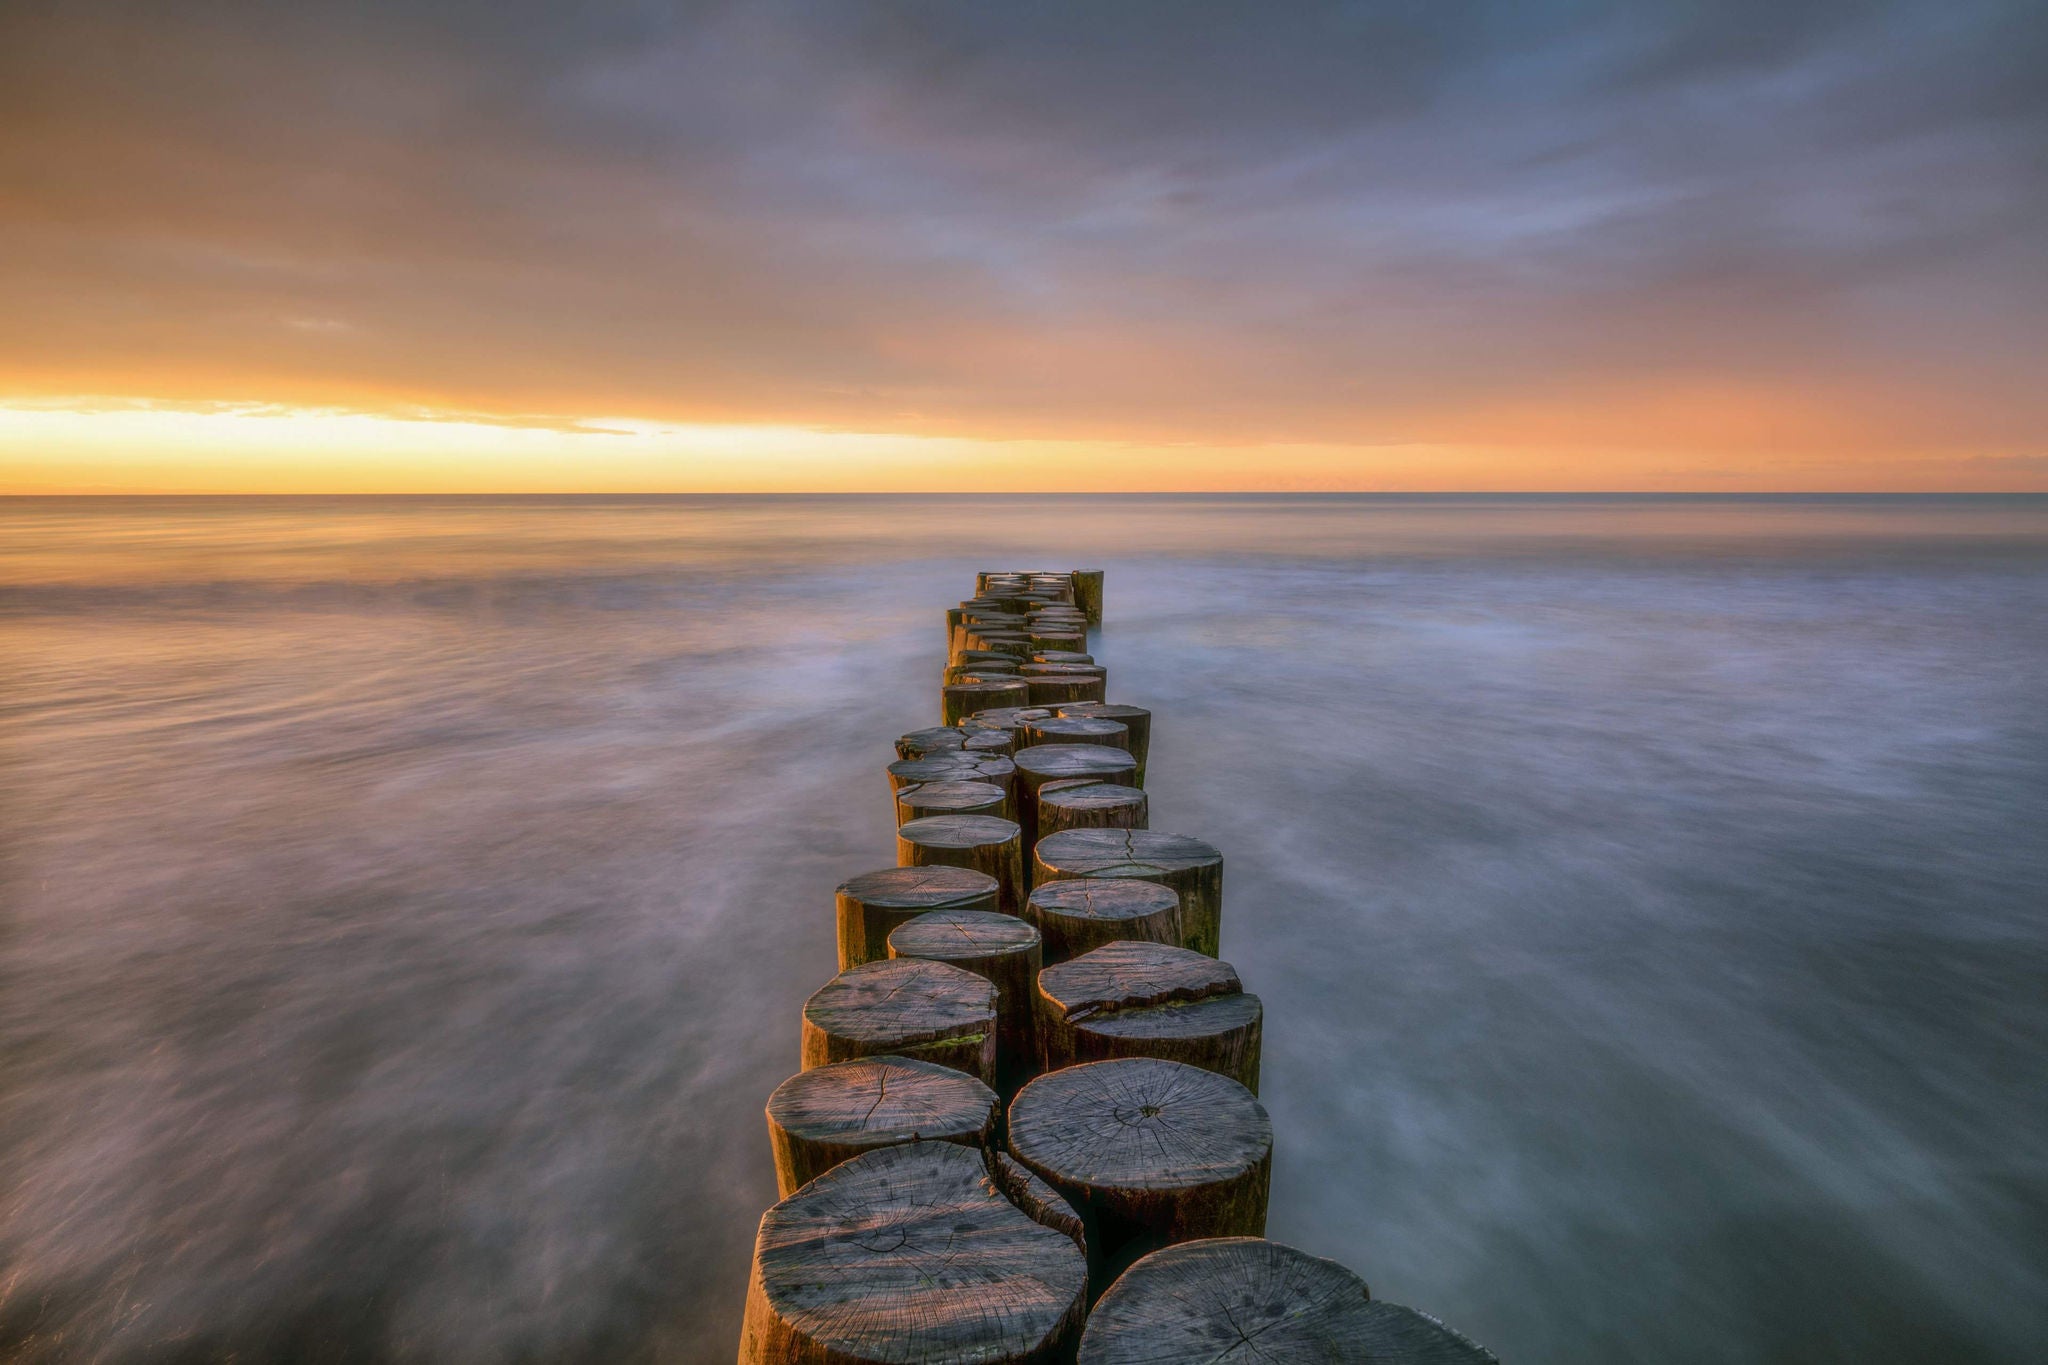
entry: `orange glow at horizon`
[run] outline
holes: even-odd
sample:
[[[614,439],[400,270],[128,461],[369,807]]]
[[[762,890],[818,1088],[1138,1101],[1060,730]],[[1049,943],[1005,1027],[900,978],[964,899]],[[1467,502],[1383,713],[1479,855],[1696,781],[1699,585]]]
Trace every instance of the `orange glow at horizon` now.
[[[99,397],[0,401],[0,494],[883,492],[1514,491],[2027,491],[2043,484],[2035,461],[1987,451],[1929,451],[1917,441],[1885,442],[1902,418],[1879,404],[1857,405],[1867,417],[1850,422],[1830,404],[1705,390],[1607,398],[1597,403],[1535,402],[1398,420],[1415,438],[1383,441],[1240,441],[1215,444],[1172,440],[843,431],[777,422],[684,423],[597,416],[582,419],[400,409],[384,412],[271,404],[169,403]]]

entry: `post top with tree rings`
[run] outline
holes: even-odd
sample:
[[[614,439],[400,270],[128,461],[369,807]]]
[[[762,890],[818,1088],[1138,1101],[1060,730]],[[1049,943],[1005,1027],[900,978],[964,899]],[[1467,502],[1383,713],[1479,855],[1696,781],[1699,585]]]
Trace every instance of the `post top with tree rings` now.
[[[895,1048],[948,1039],[975,1028],[992,1029],[995,1022],[995,986],[985,978],[946,963],[902,957],[867,963],[841,972],[809,998],[802,1009],[805,1022],[830,1037],[856,1044],[886,1044]]]
[[[841,883],[836,892],[872,907],[899,909],[971,908],[988,902],[999,890],[996,879],[976,870],[952,866],[893,867],[863,874]]]
[[[1035,857],[1050,871],[1062,876],[1155,876],[1222,863],[1222,854],[1202,839],[1163,831],[1114,829],[1073,829],[1046,836],[1036,844]],[[1059,746],[1050,752],[1069,750],[1079,746]]]
[[[1082,777],[1115,778],[1134,774],[1135,762],[1128,752],[1107,746],[1081,743],[1050,744],[1020,748],[1011,759],[1017,769],[1033,782]]]
[[[1097,1302],[1085,1327],[1078,1365],[1156,1365],[1167,1361],[1223,1359],[1239,1343],[1253,1348],[1247,1358],[1275,1365],[1326,1365],[1330,1362],[1399,1362],[1403,1365],[1498,1365],[1498,1358],[1432,1317],[1404,1307],[1371,1299],[1365,1281],[1339,1264],[1263,1238],[1233,1237],[1189,1241],[1157,1250],[1135,1262]]]
[[[1031,891],[1023,915],[1040,928],[1045,960],[1050,965],[1120,939],[1141,939],[1180,945],[1179,898],[1176,892],[1162,884],[1134,879],[1076,878],[1045,882]]]
[[[1154,1058],[1127,1058],[1070,1066],[1038,1077],[1019,1093],[1009,1109],[1009,1146],[1018,1159],[1053,1183],[1122,1190],[1163,1191],[1207,1185],[1270,1160],[1273,1128],[1258,1099],[1236,1081],[1201,1068]]]
[[[1008,798],[1005,788],[991,783],[976,781],[943,781],[931,783],[906,785],[896,793],[898,810],[908,819],[944,814],[998,814]]]
[[[1059,715],[1069,717],[1095,717],[1123,721],[1148,718],[1152,713],[1146,708],[1127,704],[1089,701],[1085,702],[1063,703],[1056,708]]]
[[[1027,746],[1059,744],[1093,744],[1128,751],[1129,732],[1121,722],[1111,719],[1091,717],[1053,717],[1025,724],[1024,733]]]
[[[1045,968],[1039,976],[1039,991],[1045,1002],[1071,1021],[1090,1020],[1109,1013],[1241,993],[1241,979],[1230,964],[1184,948],[1155,941],[1125,940],[1109,942],[1071,959]]]
[[[977,961],[1014,954],[1027,954],[1041,945],[1039,930],[1017,916],[987,911],[940,910],[923,914],[898,926],[890,935],[887,943],[892,956],[940,961]]]
[[[1011,730],[1021,729],[1027,723],[1052,717],[1054,709],[1024,706],[989,708],[975,713],[967,719],[971,723]]]
[[[1052,805],[1076,811],[1120,809],[1146,800],[1146,794],[1142,789],[1117,783],[1082,779],[1070,779],[1042,784],[1039,790],[1041,806]]]
[[[999,755],[965,749],[938,753],[919,759],[900,759],[887,766],[892,788],[899,791],[905,786],[936,782],[982,781],[1005,787],[1009,786],[1016,770],[1013,759]]]
[[[1027,662],[1017,665],[1020,675],[1046,677],[1059,676],[1106,677],[1107,669],[1100,664],[1067,662]]]
[[[992,1136],[1000,1101],[994,1090],[959,1069],[903,1056],[887,1054],[854,1058],[798,1072],[774,1089],[765,1108],[771,1131],[808,1157],[786,1194],[830,1165],[858,1150],[918,1140],[964,1142],[984,1146]]]
[[[1083,651],[1047,650],[1032,655],[1032,662],[1045,664],[1056,663],[1091,664],[1096,662],[1092,655]]]
[[[978,1362],[985,1365],[1070,1359],[1085,1310],[1086,1260],[1069,1235],[1036,1220],[999,1192],[981,1155],[957,1144],[920,1142],[868,1151],[829,1170],[769,1211],[759,1227],[740,1350],[741,1365],[872,1363],[876,1365],[925,1365],[939,1361]]]
[[[941,687],[943,715],[946,723],[951,724],[990,705],[1027,704],[1030,695],[1028,683],[1020,676],[996,675],[981,675],[979,680],[946,683]]]
[[[895,747],[899,760],[911,760],[945,752],[956,752],[965,747],[967,733],[956,727],[929,727],[907,733],[898,738]]]
[[[926,847],[964,849],[999,844],[1018,837],[1020,830],[1016,822],[999,817],[979,815],[943,815],[925,817],[907,822],[898,828],[898,838]]]

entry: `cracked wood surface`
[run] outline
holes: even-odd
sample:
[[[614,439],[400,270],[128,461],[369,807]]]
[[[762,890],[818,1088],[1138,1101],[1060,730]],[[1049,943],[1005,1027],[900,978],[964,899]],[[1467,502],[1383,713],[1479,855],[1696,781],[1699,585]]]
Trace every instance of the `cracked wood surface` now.
[[[900,1054],[957,1068],[992,1086],[995,1079],[996,989],[989,980],[948,964],[908,958],[869,963],[844,971],[812,995],[803,1006],[801,1063],[807,1069],[860,1056]]]
[[[1080,779],[1127,784],[1135,778],[1135,760],[1124,750],[1103,745],[1083,743],[1020,746],[1011,759],[1018,773],[1017,807],[1024,832],[1024,849],[1027,855],[1038,839],[1036,818],[1039,794],[1049,782]]]
[[[783,1082],[771,1095],[765,1110],[775,1162],[779,1197],[785,1198],[835,1165],[869,1150],[918,1140],[954,1142],[979,1149],[989,1146],[1001,1106],[998,1094],[977,1079],[951,1067],[897,1055],[854,1058],[799,1072]]]
[[[1061,716],[1100,718],[1114,720],[1125,725],[1128,736],[1127,747],[1137,764],[1137,786],[1143,787],[1151,733],[1152,712],[1146,708],[1127,704],[1100,702],[1082,702],[1059,706],[1058,711]]]
[[[938,909],[995,910],[999,903],[999,884],[992,876],[968,868],[945,866],[891,868],[863,874],[841,884],[835,892],[840,970],[888,957],[887,935],[907,919]]]
[[[1033,889],[1021,914],[1041,931],[1043,959],[1047,966],[1074,958],[1114,941],[1137,940],[1181,946],[1180,900],[1176,892],[1158,883],[1126,878],[1077,878],[1047,882]]]
[[[1057,879],[1080,877],[1133,878],[1157,882],[1174,890],[1181,898],[1185,946],[1215,957],[1219,951],[1222,902],[1223,855],[1212,845],[1194,837],[1154,830],[1074,829],[1048,835],[1033,846],[1034,885]]]
[[[1069,829],[1086,828],[1144,829],[1149,827],[1149,798],[1141,788],[1112,782],[1068,781],[1043,783],[1037,794],[1037,827],[1040,838]]]
[[[939,781],[901,786],[895,793],[895,812],[898,825],[929,816],[951,814],[982,814],[1010,818],[1010,797],[1005,788],[996,784],[977,781]]]
[[[1225,1238],[1189,1242],[1159,1250],[1134,1263],[1094,1306],[1078,1352],[1080,1365],[1380,1365],[1498,1365],[1497,1358],[1423,1312],[1371,1299],[1365,1282],[1340,1264],[1262,1238]]]
[[[942,724],[953,725],[977,711],[993,707],[1028,705],[1033,700],[1032,685],[1021,679],[1003,679],[955,683],[942,686]],[[969,639],[979,638],[986,642],[996,637],[970,634]]]
[[[1243,1085],[1209,1071],[1169,1061],[1143,1058],[1088,1063],[1051,1072],[1027,1084],[1010,1107],[1008,1145],[1012,1154],[1076,1207],[1088,1227],[1092,1285],[1099,1294],[1131,1260],[1161,1246],[1197,1238],[1262,1235],[1270,1177],[1272,1130],[1266,1111]]]
[[[1041,936],[1033,925],[1015,916],[981,911],[947,911],[936,911],[905,922],[890,935],[888,945],[890,956],[943,961],[989,979],[997,988],[997,1059],[998,1089],[1010,1094],[1036,1071],[1039,1049],[1036,1038],[1035,984],[1041,962]]]
[[[945,815],[923,817],[897,827],[898,864],[905,867],[942,866],[966,867],[993,877],[999,884],[998,909],[1005,913],[1016,913],[1026,892],[1020,827],[1015,821],[986,815]]]
[[[1264,1011],[1259,997],[1243,992],[1237,972],[1229,964],[1171,945],[1148,941],[1116,941],[1043,969],[1038,980],[1037,1021],[1044,1066],[1049,1070],[1080,1063],[1128,1057],[1153,1057],[1195,1066],[1229,1078],[1257,1093]]]
[[[922,1142],[870,1151],[836,1166],[768,1211],[758,1231],[739,1355],[742,1365],[968,1365],[1047,1364],[1071,1358],[1085,1312],[1086,1260],[1066,1234],[1035,1219],[1005,1197],[981,1156],[955,1144]]]
[[[1128,751],[1128,729],[1120,722],[1109,718],[1053,715],[1038,721],[1027,722],[1024,727],[1025,746],[1044,746],[1066,744],[1091,744]]]
[[[892,794],[907,786],[944,781],[984,781],[1014,791],[1015,766],[1013,760],[1007,756],[963,749],[912,759],[900,759],[887,766]]]

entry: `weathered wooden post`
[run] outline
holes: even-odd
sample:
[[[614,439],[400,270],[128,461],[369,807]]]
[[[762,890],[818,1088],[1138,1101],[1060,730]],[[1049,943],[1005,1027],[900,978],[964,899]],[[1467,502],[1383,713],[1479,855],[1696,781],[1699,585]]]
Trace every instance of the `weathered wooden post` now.
[[[942,685],[948,686],[965,683],[980,682],[996,682],[1023,677],[1021,664],[1014,660],[998,663],[950,664],[942,672]]]
[[[1264,1013],[1258,996],[1244,992],[1236,970],[1226,963],[1162,941],[1114,941],[1043,969],[1037,983],[1039,1035],[1047,1070],[1082,1062],[1129,1057],[1153,1057],[1192,1065],[1228,1077],[1257,1093]]]
[[[952,814],[983,814],[1007,818],[1011,809],[1009,794],[1002,786],[978,781],[928,783],[901,787],[895,794],[896,820],[898,824],[929,816]]]
[[[1339,1264],[1265,1239],[1232,1237],[1185,1242],[1150,1253],[1132,1265],[1098,1301],[1089,1316],[1079,1350],[1078,1365],[1154,1365],[1174,1361],[1217,1361],[1236,1357],[1238,1345],[1245,1345],[1244,1359],[1283,1364],[1293,1362],[1398,1362],[1402,1365],[1498,1365],[1498,1358],[1432,1317],[1401,1306],[1372,1300],[1365,1282]]]
[[[1072,877],[1127,877],[1158,882],[1176,891],[1181,898],[1185,946],[1213,957],[1219,953],[1222,904],[1223,856],[1213,846],[1193,837],[1154,830],[1072,829],[1041,838],[1034,846],[1034,885],[1049,880]],[[1047,752],[1071,751],[1075,746],[1061,746]]]
[[[991,1087],[995,1081],[995,988],[988,980],[947,964],[915,959],[890,959],[847,969],[812,995],[803,1008],[801,1063],[804,1070],[856,1057],[896,1054],[960,1069]]]
[[[1128,735],[1127,747],[1138,764],[1137,780],[1133,785],[1144,786],[1151,728],[1151,713],[1147,708],[1103,702],[1081,702],[1060,705],[1058,712],[1061,716],[1086,717],[1115,720],[1125,725]]]
[[[1164,1245],[1206,1237],[1259,1236],[1264,1231],[1271,1163],[1272,1128],[1265,1110],[1244,1086],[1214,1073],[1170,1061],[1142,1058],[1090,1063],[1047,1073],[1026,1085],[1009,1108],[1009,1147],[1014,1156],[1075,1206],[1087,1227],[1092,1291],[1099,1294],[1133,1260]]]
[[[1048,882],[1032,890],[1021,915],[1041,931],[1043,962],[1049,967],[1116,941],[1149,941],[1180,947],[1182,937],[1179,895],[1160,884],[1132,879],[1076,878]]]
[[[1089,625],[1100,625],[1103,617],[1103,602],[1104,570],[1075,570],[1072,574],[1074,603],[1083,610]]]
[[[963,723],[963,729],[977,726],[1004,730],[1012,737],[1012,757],[1015,750],[1029,746],[1025,736],[1025,727],[1035,721],[1052,718],[1056,712],[1049,708],[1022,707],[989,708],[976,713]]]
[[[1000,1108],[999,1096],[982,1082],[956,1069],[908,1057],[888,1055],[856,1058],[798,1072],[778,1086],[767,1103],[766,1114],[781,1199],[827,1170],[864,1151],[915,1141],[950,1141],[981,1150],[990,1146]]]
[[[1001,787],[1009,794],[1013,812],[1016,807],[1018,792],[1014,762],[1010,757],[980,749],[963,750],[942,752],[920,759],[898,760],[888,765],[887,770],[892,796],[906,787],[935,782],[984,782]]]
[[[1055,708],[1088,701],[1102,701],[1106,694],[1106,679],[1098,675],[1062,671],[1053,673],[1023,673],[1018,680],[1025,685],[1028,704],[1035,707]],[[1064,669],[1079,666],[1057,665],[1026,665],[1027,669],[1040,667]]]
[[[995,878],[971,869],[951,866],[891,867],[851,878],[836,888],[836,912],[838,935],[838,964],[841,970],[888,958],[887,937],[900,923],[936,909],[997,910],[1001,891]]]
[[[1070,1359],[1085,1315],[1086,1259],[1067,1234],[1035,1219],[1004,1196],[980,1155],[951,1142],[920,1142],[869,1151],[833,1167],[770,1210],[759,1225],[739,1353],[740,1365],[923,1365],[944,1361],[972,1361],[982,1365],[1036,1365]]]
[[[1119,783],[1135,775],[1135,761],[1126,751],[1105,746],[1076,743],[1064,743],[1047,746],[1031,746],[1018,749],[1011,760],[1018,773],[1017,812],[1024,831],[1024,845],[1027,855],[1037,839],[1038,792],[1048,782],[1079,778]]]
[[[1030,627],[1028,641],[1033,651],[1046,650],[1084,651],[1088,648],[1085,625],[1076,627],[1056,619],[1035,619]]]
[[[889,935],[889,956],[945,962],[989,979],[997,988],[997,1088],[1008,1094],[1038,1070],[1039,1050],[1035,1032],[1037,979],[1042,962],[1040,933],[1031,923],[1012,915],[980,911],[936,911],[905,922]]]
[[[911,732],[899,737],[894,747],[899,760],[911,760],[948,755],[976,755],[1007,752],[1008,737],[970,729],[963,727],[932,727]]]
[[[1094,744],[1128,751],[1129,732],[1122,723],[1111,719],[1094,717],[1070,717],[1051,715],[1039,720],[1028,721],[1023,725],[1024,747],[1054,744]]]
[[[1149,824],[1149,798],[1141,788],[1114,783],[1073,780],[1045,783],[1039,788],[1036,812],[1036,831],[1040,838],[1069,829],[1086,828],[1145,829]]]
[[[1030,705],[1031,683],[1021,678],[990,679],[985,681],[948,683],[942,687],[942,723],[950,726],[983,709]]]
[[[969,868],[992,876],[999,884],[999,910],[1015,915],[1029,887],[1024,880],[1020,828],[1014,820],[982,815],[950,815],[921,818],[897,827],[898,865],[909,867],[952,866]]]

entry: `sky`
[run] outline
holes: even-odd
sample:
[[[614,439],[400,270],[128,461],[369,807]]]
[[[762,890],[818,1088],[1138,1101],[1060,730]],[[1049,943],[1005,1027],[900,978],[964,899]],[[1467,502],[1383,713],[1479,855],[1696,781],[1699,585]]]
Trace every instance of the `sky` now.
[[[2048,6],[2036,0],[1866,4],[1813,0],[1329,3],[1090,0],[1080,3],[563,3],[559,0],[0,0],[0,492],[991,490],[2048,490]]]

